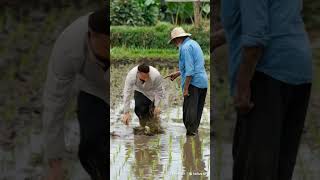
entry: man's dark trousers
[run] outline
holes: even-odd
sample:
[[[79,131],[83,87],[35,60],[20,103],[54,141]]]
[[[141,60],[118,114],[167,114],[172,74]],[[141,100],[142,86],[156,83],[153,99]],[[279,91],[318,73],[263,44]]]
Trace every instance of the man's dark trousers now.
[[[138,91],[134,91],[135,108],[134,109],[136,115],[138,116],[140,125],[143,127],[147,124],[145,123],[150,120],[153,116],[154,107],[154,103],[149,99],[142,93]]]
[[[293,173],[301,135],[303,130],[310,94],[311,84],[293,85],[287,84],[277,80],[261,72],[256,72],[251,83],[251,98],[254,105],[253,109],[248,114],[242,115],[238,114],[235,132],[234,134],[233,151],[234,164],[233,169],[233,180],[290,180]]]
[[[184,97],[183,108],[183,121],[188,133],[189,132],[192,133],[196,133],[198,128],[199,127],[205,102],[206,95],[207,91],[207,88],[199,88],[194,86],[190,84],[189,87],[189,96]]]
[[[107,159],[108,155],[107,132],[107,128],[109,116],[110,116],[109,105],[99,98],[85,92],[81,91],[78,96],[78,109],[77,113],[80,126],[80,142],[78,155],[81,163],[85,170],[86,170],[93,180],[103,180],[107,179],[108,165],[109,163]]]

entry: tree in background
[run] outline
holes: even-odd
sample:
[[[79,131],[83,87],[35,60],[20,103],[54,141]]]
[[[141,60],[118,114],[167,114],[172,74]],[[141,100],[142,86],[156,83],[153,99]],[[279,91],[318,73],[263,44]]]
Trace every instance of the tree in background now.
[[[169,22],[173,24],[194,24],[193,2],[185,2],[181,3],[173,2],[167,2],[164,0],[112,0],[110,14],[111,12],[111,25],[120,25],[143,26],[150,26],[155,25],[159,21],[164,21]],[[208,21],[210,16],[210,4],[206,2],[201,2],[200,14],[204,19]]]

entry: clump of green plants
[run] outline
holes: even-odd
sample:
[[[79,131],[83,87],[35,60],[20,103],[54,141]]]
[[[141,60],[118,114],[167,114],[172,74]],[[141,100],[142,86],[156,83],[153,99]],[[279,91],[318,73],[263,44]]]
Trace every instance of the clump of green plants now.
[[[151,118],[146,120],[145,121],[145,125],[144,122],[142,126],[135,127],[133,130],[135,135],[145,135],[152,136],[158,134],[163,134],[164,132],[164,131],[161,125],[160,121],[160,117],[157,115],[156,115]]]
[[[113,0],[111,3],[111,11],[110,16],[111,24],[114,25],[123,25],[138,26],[147,25],[149,26],[154,25],[157,23],[159,14],[159,6],[158,8],[159,3],[155,0]]]

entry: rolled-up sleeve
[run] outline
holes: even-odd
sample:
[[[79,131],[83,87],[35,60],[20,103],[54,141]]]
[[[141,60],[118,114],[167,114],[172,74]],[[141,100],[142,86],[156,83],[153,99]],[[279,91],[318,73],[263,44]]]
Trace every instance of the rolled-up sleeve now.
[[[241,40],[242,47],[247,47],[266,46],[269,38],[268,36],[269,28],[269,0],[240,0],[241,20],[242,31]]]
[[[160,104],[161,99],[164,99],[165,95],[164,92],[164,88],[162,84],[162,76],[158,76],[155,81],[155,105],[157,108]]]
[[[185,75],[188,76],[193,76],[195,72],[194,62],[192,61],[194,61],[192,56],[192,52],[190,47],[189,47],[182,49],[182,58],[184,59],[185,67]]]
[[[130,71],[127,76],[126,78],[124,87],[123,92],[123,96],[124,110],[123,108],[124,112],[124,113],[129,112],[130,106],[130,99],[132,95],[133,91],[133,89],[135,82],[135,78],[133,78],[134,74]]]

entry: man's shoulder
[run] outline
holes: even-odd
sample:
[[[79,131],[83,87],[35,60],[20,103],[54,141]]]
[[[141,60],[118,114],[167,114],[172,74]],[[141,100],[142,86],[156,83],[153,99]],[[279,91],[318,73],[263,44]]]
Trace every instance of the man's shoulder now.
[[[64,30],[59,36],[56,41],[54,45],[53,54],[57,55],[61,58],[60,56],[65,57],[68,55],[74,57],[83,57],[83,54],[85,47],[88,29],[88,22],[89,14],[88,14],[78,18],[69,25]]]
[[[195,46],[199,46],[199,44],[196,40],[190,39],[188,42],[190,46],[194,47]]]
[[[162,77],[159,71],[155,68],[151,66],[150,67],[150,76],[153,80],[157,80],[162,79]]]
[[[149,66],[150,68],[150,72],[154,73],[152,74],[160,75],[160,73],[155,67],[151,66]]]
[[[132,72],[137,72],[138,68],[138,66],[134,66],[129,72],[129,73]]]
[[[192,39],[189,40],[184,44],[183,49],[185,51],[190,51],[194,49],[199,50],[197,49],[201,49],[201,47],[198,42]]]
[[[75,20],[69,25],[67,26],[61,34],[62,35],[68,33],[86,32],[88,31],[88,27],[89,27],[88,23],[89,17],[90,14],[86,14],[86,15],[80,17]]]
[[[137,69],[138,71],[137,67],[139,66],[136,66],[131,69],[129,71],[127,75],[128,77],[135,76],[137,73]]]
[[[196,45],[198,45],[198,43],[194,40],[190,38],[182,45],[181,49],[182,47],[182,50],[187,50],[195,46]]]
[[[89,29],[88,24],[88,22],[89,14],[88,14],[78,18],[74,21],[68,26],[67,26],[59,36],[56,42],[57,43],[62,43],[66,46],[71,45],[75,45],[84,40]]]

